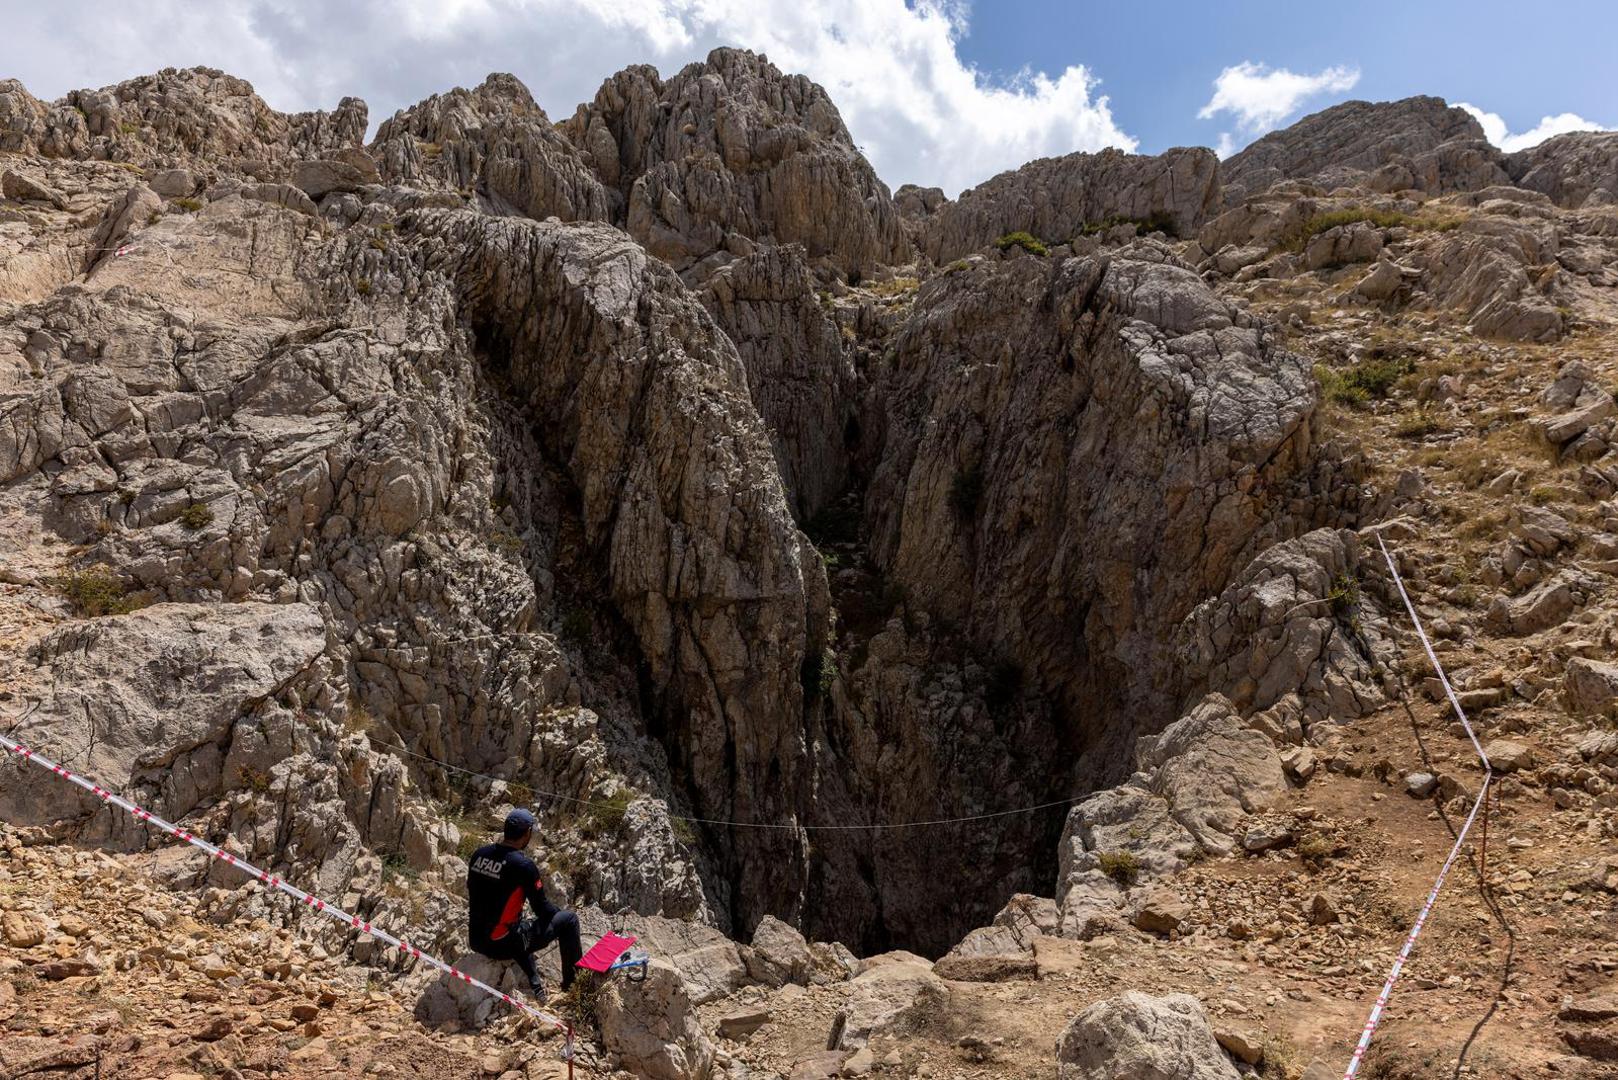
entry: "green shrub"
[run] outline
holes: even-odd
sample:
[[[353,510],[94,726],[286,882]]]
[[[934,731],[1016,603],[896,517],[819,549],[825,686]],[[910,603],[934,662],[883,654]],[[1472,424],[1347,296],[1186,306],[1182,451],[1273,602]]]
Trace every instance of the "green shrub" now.
[[[271,785],[271,778],[269,774],[247,765],[238,766],[237,772],[239,783],[257,793],[264,793],[268,791]]]
[[[952,481],[949,493],[949,506],[959,521],[968,522],[975,519],[981,504],[984,482],[981,467],[974,466],[970,468],[958,471]]]
[[[366,277],[362,277],[355,280],[354,285],[356,291],[360,296],[365,296],[370,294],[372,287],[370,279]]]
[[[211,507],[205,503],[190,503],[181,513],[178,519],[185,528],[192,531],[201,530],[214,521],[214,513]]]
[[[372,236],[369,241],[369,246],[374,249],[380,251],[387,251],[387,242],[381,236]]]
[[[110,567],[99,564],[85,569],[69,571],[51,580],[51,584],[67,599],[77,615],[87,617],[125,614],[148,605],[152,601],[147,593],[128,594],[123,582]]]
[[[1139,861],[1133,852],[1125,850],[1098,852],[1099,867],[1102,872],[1119,884],[1127,888],[1134,885],[1138,879],[1140,868]]]
[[[1464,218],[1457,216],[1435,217],[1421,217],[1398,211],[1356,207],[1351,207],[1314,215],[1284,237],[1279,248],[1300,253],[1314,236],[1339,226],[1363,222],[1382,228],[1404,227],[1418,231],[1446,232],[1457,228],[1464,223]]]
[[[1144,236],[1154,232],[1161,232],[1172,238],[1178,238],[1177,226],[1172,216],[1163,211],[1157,211],[1143,218],[1129,217],[1118,215],[1110,215],[1098,221],[1086,222],[1080,229],[1079,235],[1091,236],[1110,231],[1119,226],[1134,226],[1135,236]]]
[[[1325,834],[1318,832],[1311,832],[1297,842],[1295,849],[1301,860],[1309,865],[1319,867],[1333,852],[1336,846]]]
[[[405,855],[399,852],[391,852],[384,855],[382,859],[382,867],[384,880],[393,879],[402,879],[409,882],[417,881],[420,877],[420,871],[411,867]]]
[[[1360,600],[1360,590],[1358,580],[1346,574],[1340,574],[1334,579],[1327,597],[1334,615],[1339,619],[1350,618],[1357,608]]]
[[[190,197],[182,197],[171,200],[173,205],[185,211],[193,213],[200,211],[203,207],[203,202],[198,199]]]
[[[1320,385],[1323,397],[1332,402],[1357,408],[1365,405],[1372,399],[1384,399],[1400,378],[1414,370],[1414,363],[1407,359],[1387,357],[1373,357],[1359,361],[1344,370],[1316,364],[1314,374]]]
[[[952,274],[968,270],[971,264],[965,259],[958,259],[948,265],[945,271],[947,273]]]
[[[995,246],[1002,251],[1014,246],[1018,246],[1029,253],[1039,256],[1044,256],[1048,254],[1048,247],[1041,241],[1025,231],[1016,231],[1002,236],[995,241]]]
[[[585,836],[593,838],[616,833],[623,823],[629,807],[635,800],[635,793],[627,788],[621,788],[606,799],[593,801],[586,806],[580,828]]]

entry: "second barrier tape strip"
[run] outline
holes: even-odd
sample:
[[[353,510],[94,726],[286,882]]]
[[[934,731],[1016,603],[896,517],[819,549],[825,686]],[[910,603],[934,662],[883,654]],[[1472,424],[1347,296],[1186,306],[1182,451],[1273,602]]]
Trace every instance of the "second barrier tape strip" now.
[[[1492,767],[1463,710],[1431,645],[1386,545],[1379,534],[1377,540],[1394,582],[1428,657],[1452,706],[1483,765],[1484,775],[1480,792],[1411,929],[1375,1002],[1342,1080],[1354,1080],[1375,1033],[1394,988],[1421,931],[1433,909],[1448,873],[1456,860],[1487,796],[1492,778]]]
[[[203,851],[212,858],[232,866],[253,878],[292,897],[306,907],[364,933],[444,973],[488,994],[566,1034],[571,1044],[571,1026],[559,1018],[473,977],[362,919],[240,859],[83,776],[78,775],[10,738],[0,733],[0,747],[27,762],[34,764],[132,815],[136,820],[146,823]]]

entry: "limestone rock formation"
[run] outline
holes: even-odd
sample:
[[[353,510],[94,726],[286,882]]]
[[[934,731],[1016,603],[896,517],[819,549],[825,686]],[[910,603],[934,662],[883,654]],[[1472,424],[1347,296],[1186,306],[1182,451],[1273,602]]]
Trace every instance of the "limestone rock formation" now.
[[[666,82],[649,66],[631,67],[606,80],[592,102],[581,106],[561,128],[604,184],[621,199],[626,228],[652,254],[682,268],[722,249],[745,254],[748,241],[802,244],[811,260],[848,273],[907,262],[909,245],[887,190],[855,147],[836,108],[823,89],[802,76],[785,76],[762,56],[736,49],[715,49],[705,61],[689,65]]]
[[[712,1074],[714,1049],[686,993],[684,982],[674,968],[659,959],[651,960],[644,980],[609,979],[599,998],[597,1010],[604,1047],[620,1067],[648,1080],[704,1080]]]
[[[477,1030],[511,1009],[498,999],[460,979],[448,974],[439,974],[421,993],[414,1011],[415,1019],[430,1027],[457,1027],[462,1030]],[[454,968],[511,996],[527,995],[528,989],[526,977],[514,962],[493,960],[474,952],[469,952],[452,961]]]
[[[1618,132],[1575,132],[1551,138],[1534,147],[1510,155],[1505,163],[1513,182],[1524,188],[1546,194],[1559,205],[1572,208],[1618,205]]]
[[[99,90],[76,90],[52,105],[37,101],[15,79],[0,83],[0,148],[47,157],[104,160],[158,168],[186,165],[231,169],[266,179],[284,175],[294,160],[359,146],[367,126],[367,106],[357,98],[344,98],[335,111],[283,115],[268,107],[247,82],[214,69],[197,67],[180,70],[171,68]]]
[[[769,246],[721,266],[699,286],[698,297],[739,350],[751,398],[769,431],[781,477],[798,520],[809,521],[847,487],[850,467],[849,428],[856,420],[857,377],[838,326],[821,303],[811,269],[799,246]]]
[[[1112,1080],[1126,1076],[1140,1080],[1235,1080],[1240,1075],[1216,1041],[1201,1003],[1188,993],[1155,997],[1132,990],[1098,1002],[1074,1018],[1057,1042],[1058,1080]]]
[[[1203,148],[1176,148],[1157,156],[1131,155],[1113,149],[1037,160],[1001,174],[961,194],[958,199],[931,206],[922,195],[913,195],[907,204],[926,211],[919,228],[922,251],[935,262],[944,263],[989,246],[1002,236],[1022,230],[1050,244],[1064,243],[1090,229],[1125,221],[1190,237],[1220,202],[1219,164],[1211,152]]]
[[[1482,187],[1507,180],[1499,154],[1486,144],[1482,127],[1472,115],[1435,97],[1413,97],[1393,102],[1350,101],[1325,109],[1269,134],[1219,164],[1227,202],[1233,205],[1248,195],[1260,194],[1281,180],[1308,180],[1326,189],[1361,180],[1389,166],[1389,171],[1372,177],[1380,191],[1414,187],[1434,193]]]
[[[1341,723],[1376,709],[1387,699],[1379,672],[1386,670],[1394,655],[1385,620],[1360,585],[1360,544],[1354,534],[1345,530],[1318,530],[1270,547],[1245,567],[1219,596],[1203,601],[1178,629],[1180,655],[1193,686],[1226,695],[1245,711],[1266,710],[1291,693],[1303,696],[1305,724],[1329,718]]]
[[[827,1045],[834,1049],[852,1050],[865,1046],[872,1036],[879,1034],[902,1035],[905,1030],[946,1005],[950,990],[927,964],[907,955],[897,955],[890,960],[875,957],[849,985],[847,998],[834,1019]]]
[[[370,149],[386,178],[408,184],[441,185],[475,195],[492,213],[521,214],[539,220],[553,215],[564,221],[587,220],[612,221],[616,210],[608,189],[588,167],[575,147],[556,129],[519,80],[509,74],[493,74],[472,91],[460,88],[430,97],[382,122]]]

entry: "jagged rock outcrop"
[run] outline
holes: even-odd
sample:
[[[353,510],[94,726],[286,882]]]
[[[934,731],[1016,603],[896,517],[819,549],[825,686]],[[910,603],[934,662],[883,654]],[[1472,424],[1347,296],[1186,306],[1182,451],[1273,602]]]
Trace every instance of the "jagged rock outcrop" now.
[[[1134,990],[1097,1002],[1073,1019],[1057,1042],[1058,1080],[1109,1080],[1126,1076],[1136,1080],[1237,1080],[1240,1075],[1216,1040],[1200,1001],[1188,993],[1155,997]]]
[[[849,273],[909,262],[909,245],[887,190],[854,145],[834,105],[823,89],[803,76],[784,75],[761,55],[722,47],[665,82],[650,66],[634,66],[616,74],[561,127],[602,181],[623,199],[625,228],[652,254],[682,268],[720,250],[745,255],[751,242],[801,243],[812,261]]]
[[[1575,132],[1554,137],[1506,158],[1506,168],[1513,181],[1522,187],[1545,194],[1559,205],[1572,208],[1618,205],[1618,132]]]
[[[661,711],[670,716],[668,746],[702,816],[735,821],[791,822],[802,802],[807,760],[801,726],[803,660],[818,651],[827,610],[824,570],[789,515],[765,431],[747,397],[746,377],[736,352],[667,267],[612,229],[561,226],[429,211],[408,224],[426,241],[426,265],[455,279],[465,296],[462,313],[534,422],[542,453],[563,465],[577,492],[584,543],[600,550],[610,596],[633,632]],[[793,915],[805,870],[794,836],[787,830],[736,830],[730,841],[739,917],[774,909]]]
[[[677,970],[658,958],[648,963],[645,980],[609,979],[596,1003],[603,1046],[615,1060],[617,1066],[647,1080],[705,1080],[713,1072],[714,1046],[703,1028]]]
[[[16,79],[0,83],[0,149],[48,157],[105,160],[158,168],[190,164],[269,178],[283,176],[296,158],[313,157],[361,145],[367,125],[366,103],[356,98],[344,98],[335,111],[283,114],[269,108],[246,81],[209,68],[196,67],[178,70],[171,68],[99,90],[76,90],[52,105],[35,100]]]
[[[491,212],[543,219],[552,215],[564,221],[587,220],[610,221],[621,218],[615,196],[586,165],[576,147],[557,130],[520,81],[508,74],[492,74],[473,90],[459,88],[428,98],[382,122],[370,148],[385,178],[408,184],[441,185],[476,195]]]
[[[1288,178],[1307,180],[1327,188],[1369,180],[1375,190],[1390,191],[1413,186],[1434,194],[1507,182],[1500,155],[1486,142],[1482,128],[1474,116],[1435,97],[1419,96],[1392,102],[1352,101],[1333,106],[1266,135],[1220,164],[1227,203],[1233,205]]]
[[[1245,712],[1264,711],[1294,692],[1302,696],[1305,725],[1326,719],[1341,723],[1373,711],[1388,699],[1380,673],[1389,670],[1396,653],[1385,621],[1360,588],[1360,542],[1351,531],[1322,529],[1269,547],[1242,570],[1222,592],[1198,605],[1178,630],[1178,650],[1191,686],[1226,695]]]
[[[912,194],[905,205],[927,210],[919,225],[921,250],[936,263],[944,263],[989,246],[1004,235],[1023,230],[1051,244],[1064,243],[1090,229],[1124,220],[1189,237],[1220,204],[1219,162],[1206,148],[1176,148],[1156,156],[1127,154],[1114,149],[1040,159],[1001,174],[961,194],[958,199],[929,207],[927,198]]]
[[[914,313],[896,339],[880,462],[873,476],[868,511],[876,556],[922,607],[1022,665],[1023,678],[1054,690],[1092,716],[1094,701],[1118,700],[1167,720],[1178,703],[1163,691],[1177,681],[1163,623],[1181,619],[1256,549],[1298,524],[1271,501],[1309,458],[1314,393],[1304,360],[1276,348],[1264,329],[1214,295],[1195,274],[1149,245],[1053,266],[1033,257],[943,276],[923,287]]]
[[[749,393],[768,429],[781,477],[798,521],[808,521],[847,487],[850,466],[849,427],[856,422],[856,375],[839,328],[820,301],[810,265],[796,245],[766,247],[725,264],[699,285],[698,296],[737,348],[745,368]]]
[[[1118,911],[1132,900],[1123,890],[1139,881],[1171,876],[1202,855],[1227,855],[1237,849],[1236,836],[1246,816],[1269,808],[1287,789],[1281,760],[1270,737],[1242,718],[1227,698],[1212,693],[1159,734],[1141,736],[1134,749],[1139,770],[1123,785],[1098,792],[1070,809],[1060,843],[1056,900],[1061,910],[1061,933],[1082,939],[1118,925]]]

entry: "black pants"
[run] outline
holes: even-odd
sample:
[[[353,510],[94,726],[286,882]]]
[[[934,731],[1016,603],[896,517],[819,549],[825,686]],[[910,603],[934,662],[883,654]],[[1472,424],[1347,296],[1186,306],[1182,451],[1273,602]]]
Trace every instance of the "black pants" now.
[[[583,955],[579,920],[573,912],[559,909],[546,924],[535,918],[524,918],[503,938],[489,943],[487,947],[476,950],[489,958],[515,960],[532,985],[538,978],[532,954],[558,941],[562,968],[561,987],[564,991],[570,988],[576,975],[576,964]]]

